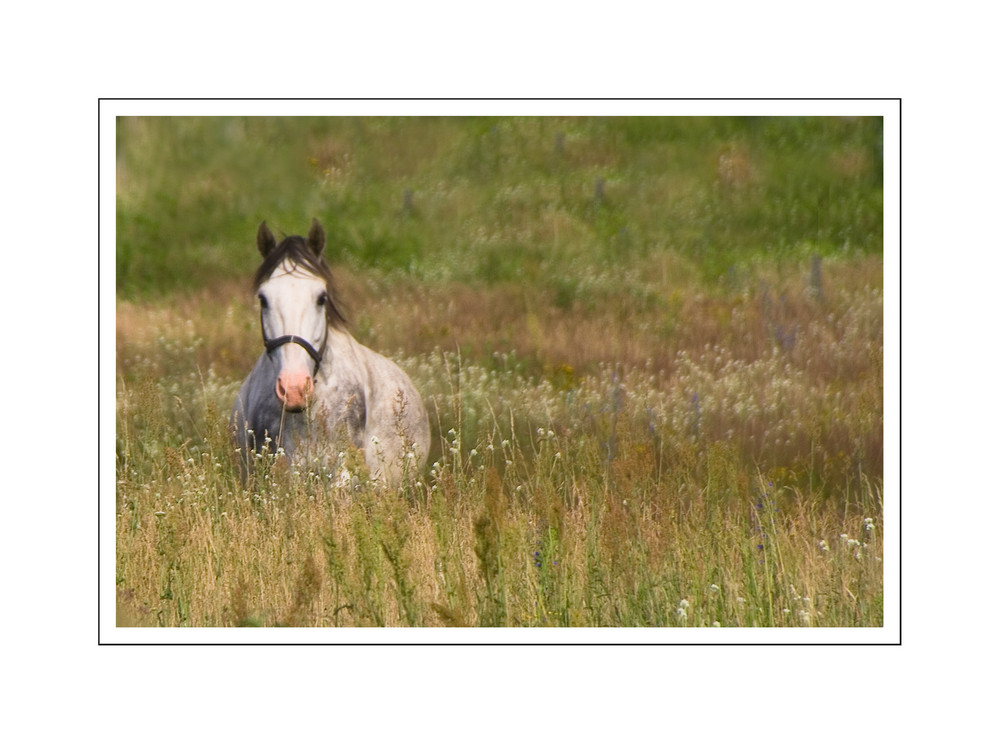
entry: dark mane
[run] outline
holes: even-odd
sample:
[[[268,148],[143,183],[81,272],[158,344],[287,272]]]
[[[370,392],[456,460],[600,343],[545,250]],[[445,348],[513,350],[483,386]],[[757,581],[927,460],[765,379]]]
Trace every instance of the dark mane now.
[[[299,267],[323,280],[326,285],[328,300],[325,305],[328,323],[336,329],[346,329],[348,323],[345,316],[342,301],[336,288],[331,270],[321,255],[317,256],[302,236],[288,236],[278,246],[269,252],[255,274],[253,280],[253,290],[257,291],[261,286],[286,259],[295,267]]]

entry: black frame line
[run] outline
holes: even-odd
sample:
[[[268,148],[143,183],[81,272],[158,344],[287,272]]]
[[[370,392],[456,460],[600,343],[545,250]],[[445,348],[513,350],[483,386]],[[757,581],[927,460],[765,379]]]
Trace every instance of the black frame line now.
[[[623,646],[792,646],[796,647],[823,646],[903,646],[902,503],[903,478],[902,465],[903,410],[902,403],[902,211],[902,97],[779,97],[771,98],[749,97],[728,97],[724,98],[698,97],[669,98],[665,97],[559,97],[547,98],[491,97],[387,97],[310,98],[292,97],[194,97],[99,97],[98,102],[98,253],[100,259],[100,242],[101,104],[106,101],[274,101],[338,102],[365,101],[420,101],[425,102],[460,101],[464,102],[487,101],[600,101],[604,102],[743,101],[862,101],[897,102],[899,140],[898,165],[900,283],[899,288],[899,360],[900,364],[899,381],[899,533],[899,609],[898,640],[873,642],[690,642],[580,642],[576,641],[508,642],[416,642],[408,641],[396,642],[318,641],[314,642],[182,641],[109,641],[101,639],[101,548],[100,409],[100,385],[97,398],[98,418],[98,559],[97,646],[363,646],[367,647],[426,646],[518,646],[522,647],[545,646]],[[98,380],[101,373],[100,337],[100,306],[101,288],[99,259],[98,271]],[[240,629],[232,628],[229,632],[238,633]],[[322,629],[328,633],[335,629]],[[883,231],[885,222],[883,209]]]

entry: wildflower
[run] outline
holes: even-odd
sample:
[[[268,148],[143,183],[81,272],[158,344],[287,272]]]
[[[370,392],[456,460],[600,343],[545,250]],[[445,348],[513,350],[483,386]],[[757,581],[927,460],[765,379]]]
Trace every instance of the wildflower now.
[[[709,586],[709,590],[713,595],[719,593],[720,589],[717,585],[713,583]]]
[[[873,532],[875,528],[874,529],[873,518],[864,518],[864,528],[866,532]]]
[[[678,607],[676,610],[676,615],[678,619],[682,621],[686,621],[687,617],[687,611],[682,607]]]
[[[712,623],[712,627],[721,627],[721,623],[719,621],[715,621]]]
[[[829,547],[826,540],[820,540],[819,543],[819,547],[822,552],[827,552],[829,551]]]
[[[469,453],[470,457],[474,457],[478,454],[477,449],[473,448]]]

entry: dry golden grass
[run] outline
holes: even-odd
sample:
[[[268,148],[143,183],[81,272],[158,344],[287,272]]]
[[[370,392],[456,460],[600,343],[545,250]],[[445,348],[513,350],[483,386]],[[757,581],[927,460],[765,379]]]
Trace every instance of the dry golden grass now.
[[[257,492],[233,490],[230,479],[200,480],[197,465],[181,469],[180,484],[165,492],[130,492],[122,504],[118,528],[120,625],[462,626],[467,625],[811,625],[870,624],[880,622],[881,519],[866,533],[862,513],[879,514],[878,493],[868,488],[846,512],[821,508],[797,491],[765,492],[766,483],[748,484],[725,448],[710,452],[708,467],[718,481],[681,478],[688,488],[674,491],[678,478],[656,478],[647,454],[636,448],[612,466],[613,474],[601,484],[591,476],[583,451],[565,478],[522,483],[493,469],[446,471],[414,499],[395,493],[329,488],[314,480],[278,475]]]
[[[261,348],[256,313],[245,287],[225,285],[165,303],[118,304],[118,622],[123,625],[461,626],[466,625],[876,625],[881,623],[881,263],[872,259],[824,263],[820,288],[808,273],[764,269],[717,288],[686,289],[663,282],[684,263],[660,255],[607,312],[588,307],[585,295],[531,297],[514,284],[475,288],[369,279],[338,269],[360,340],[400,360],[428,402],[436,441],[430,469],[412,489],[387,494],[367,485],[338,489],[331,474],[297,473],[279,461],[244,486],[234,470],[225,414],[241,378]],[[586,288],[606,310],[615,284],[613,274],[589,278]]]

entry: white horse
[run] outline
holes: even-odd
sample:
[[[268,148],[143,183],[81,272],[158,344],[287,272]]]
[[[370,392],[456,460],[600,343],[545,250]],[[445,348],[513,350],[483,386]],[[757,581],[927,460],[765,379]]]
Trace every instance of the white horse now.
[[[282,450],[295,461],[332,466],[346,443],[361,449],[371,477],[395,488],[407,476],[419,476],[426,462],[430,440],[428,416],[419,395],[408,376],[390,360],[357,342],[348,331],[329,268],[322,256],[326,233],[314,218],[307,238],[288,236],[279,245],[264,221],[258,228],[257,243],[264,260],[253,280],[260,304],[261,326],[265,349],[241,387],[233,407],[231,421],[238,446],[243,453],[244,472],[252,465],[252,452]]]

